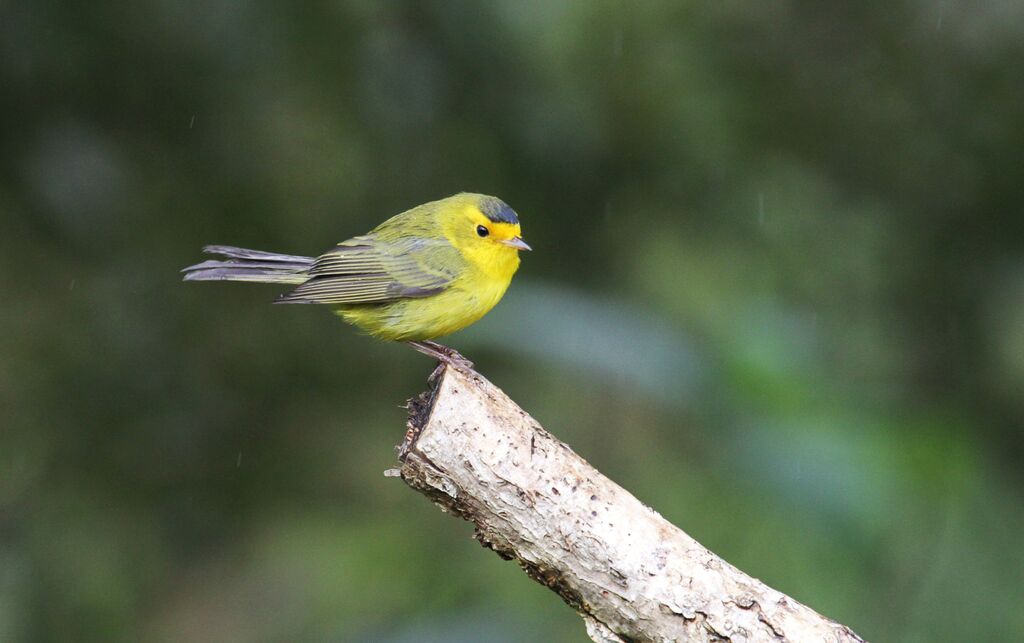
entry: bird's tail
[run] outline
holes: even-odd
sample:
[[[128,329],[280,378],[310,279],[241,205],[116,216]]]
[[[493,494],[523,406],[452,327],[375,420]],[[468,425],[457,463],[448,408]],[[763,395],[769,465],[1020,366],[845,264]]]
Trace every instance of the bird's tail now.
[[[209,260],[183,269],[184,281],[202,281],[221,280],[269,283],[302,284],[308,279],[308,271],[315,258],[272,253],[227,246],[210,245],[203,248],[203,252],[224,256],[227,260]]]

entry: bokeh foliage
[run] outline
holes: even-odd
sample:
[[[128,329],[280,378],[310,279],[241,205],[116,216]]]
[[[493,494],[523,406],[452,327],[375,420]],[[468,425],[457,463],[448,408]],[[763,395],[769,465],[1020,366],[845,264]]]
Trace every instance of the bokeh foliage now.
[[[284,3],[264,1],[72,3],[39,0],[0,4],[0,217],[0,641],[585,640],[581,623],[553,596],[469,540],[469,530],[383,475],[403,431],[403,400],[421,390],[430,365],[409,349],[370,342],[318,309],[269,306],[274,287],[180,284],[177,272],[209,241],[310,255],[407,207],[464,189],[498,194],[518,209],[532,247],[507,299],[486,320],[451,340],[547,427],[607,473],[731,562],[876,641],[1013,640],[1024,638],[1024,504],[1024,211],[1024,73],[1024,11],[1019,3],[611,2]]]

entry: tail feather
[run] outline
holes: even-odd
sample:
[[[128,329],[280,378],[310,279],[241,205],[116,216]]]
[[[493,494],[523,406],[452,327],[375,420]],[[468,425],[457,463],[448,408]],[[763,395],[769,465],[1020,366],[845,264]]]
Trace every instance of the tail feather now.
[[[203,252],[209,254],[215,254],[234,259],[256,260],[278,262],[310,264],[315,260],[311,257],[290,255],[248,249],[230,246],[214,245],[208,245],[203,247]]]
[[[184,281],[200,281],[223,280],[268,283],[301,284],[308,280],[308,271],[315,258],[300,256],[279,254],[227,246],[205,246],[204,252],[228,257],[227,260],[208,260],[183,269]]]

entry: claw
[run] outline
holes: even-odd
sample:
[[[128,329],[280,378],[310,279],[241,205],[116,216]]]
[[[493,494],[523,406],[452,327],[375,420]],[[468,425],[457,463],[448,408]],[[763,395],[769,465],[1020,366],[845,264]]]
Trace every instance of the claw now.
[[[470,372],[475,372],[473,368],[474,364],[455,350],[451,348],[429,340],[411,341],[407,342],[412,348],[445,364],[459,370]]]

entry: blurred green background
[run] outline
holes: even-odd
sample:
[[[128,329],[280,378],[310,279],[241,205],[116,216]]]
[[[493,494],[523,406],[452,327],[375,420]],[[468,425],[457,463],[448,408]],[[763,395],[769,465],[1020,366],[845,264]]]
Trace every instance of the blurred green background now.
[[[78,3],[37,0],[0,4],[0,286],[0,641],[585,641],[580,619],[555,596],[470,540],[470,526],[443,515],[399,481],[384,477],[404,430],[404,400],[422,390],[432,364],[408,348],[371,341],[314,307],[271,307],[275,286],[180,283],[179,269],[200,259],[199,246],[215,242],[314,255],[408,207],[466,189],[499,195],[517,209],[532,247],[505,301],[481,323],[449,340],[543,424],[610,476],[733,564],[876,641],[1021,640],[1024,636],[1024,433],[1024,4],[1003,2],[707,3],[546,2],[296,3],[253,1]]]

